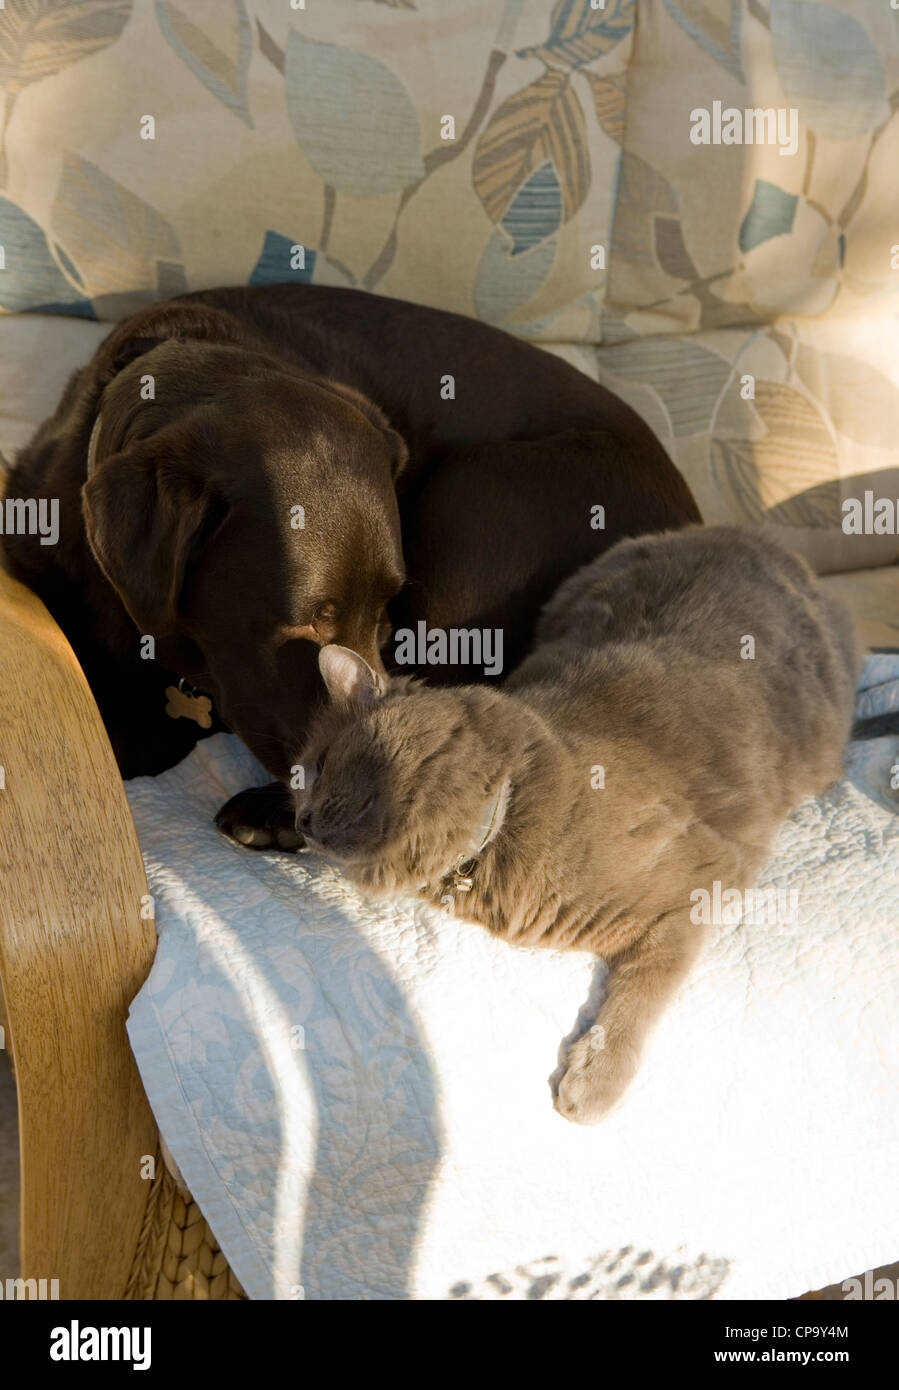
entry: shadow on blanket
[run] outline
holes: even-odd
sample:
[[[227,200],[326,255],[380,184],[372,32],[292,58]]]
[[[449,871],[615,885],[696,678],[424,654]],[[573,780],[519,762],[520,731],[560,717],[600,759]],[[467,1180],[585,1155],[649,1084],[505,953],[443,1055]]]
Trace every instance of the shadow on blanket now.
[[[129,1033],[139,1058],[150,1050],[158,1065],[142,1072],[161,1132],[186,1135],[175,1157],[190,1191],[229,1193],[234,1202],[211,1199],[204,1210],[225,1253],[251,1245],[256,1258],[244,1256],[242,1279],[253,1297],[267,1299],[408,1299],[420,1223],[443,1144],[428,1044],[387,964],[366,942],[344,901],[342,883],[323,865],[304,866],[277,857],[247,855],[216,832],[209,811],[221,798],[225,768],[239,785],[252,758],[233,738],[222,734],[196,749],[191,761],[157,778],[130,782],[129,794],[138,815],[160,940],[155,967],[129,1018]],[[177,866],[190,825],[189,869]]]
[[[449,1298],[460,1301],[500,1301],[513,1298],[524,1301],[585,1301],[600,1300],[625,1301],[646,1297],[662,1300],[711,1300],[727,1276],[729,1260],[712,1257],[674,1259],[656,1256],[650,1251],[627,1246],[615,1251],[605,1251],[585,1261],[579,1272],[574,1273],[555,1255],[520,1265],[514,1269],[492,1274],[477,1282],[459,1281],[449,1291]]]
[[[409,1010],[403,993],[380,957],[357,936],[352,952],[336,949],[330,931],[322,937],[304,933],[297,942],[313,985],[304,1013],[306,1077],[314,1095],[316,1116],[329,1118],[318,1125],[314,1167],[307,1185],[300,1279],[306,1300],[403,1300],[412,1297],[412,1264],[416,1255],[418,1227],[442,1148],[434,1079],[427,1043]],[[355,930],[351,918],[334,905],[345,935]],[[285,876],[285,890],[295,898],[296,881]],[[348,999],[358,1006],[349,1021],[345,1012]]]

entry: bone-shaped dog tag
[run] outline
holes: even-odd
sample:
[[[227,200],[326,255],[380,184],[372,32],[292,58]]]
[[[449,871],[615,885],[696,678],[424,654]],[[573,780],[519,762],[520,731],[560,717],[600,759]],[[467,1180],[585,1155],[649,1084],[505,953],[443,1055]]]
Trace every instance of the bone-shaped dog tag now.
[[[212,702],[208,696],[191,694],[174,686],[166,687],[167,702],[165,712],[171,718],[185,717],[194,721],[202,728],[207,729],[212,726]]]

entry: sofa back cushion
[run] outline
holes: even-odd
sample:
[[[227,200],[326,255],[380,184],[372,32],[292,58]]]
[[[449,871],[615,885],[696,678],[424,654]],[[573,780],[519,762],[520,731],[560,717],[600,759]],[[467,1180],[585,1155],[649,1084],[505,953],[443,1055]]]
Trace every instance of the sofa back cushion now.
[[[896,176],[899,154],[899,14],[888,5],[862,5],[846,0],[641,0],[627,77],[624,146],[603,315],[602,378],[639,408],[667,444],[709,520],[766,521],[821,570],[852,569],[899,560],[899,468],[899,231]]]
[[[844,503],[899,495],[894,443],[899,436],[899,245],[894,174],[899,158],[899,19],[888,3],[861,7],[849,0],[403,0],[17,0],[0,11],[0,78],[6,92],[0,156],[0,308],[113,320],[153,299],[219,284],[304,281],[351,285],[472,315],[562,352],[630,400],[665,442],[710,520],[766,521],[824,571],[899,559],[896,531],[845,531]]]
[[[595,341],[623,118],[624,74],[632,37],[634,0],[546,4],[544,0],[213,0],[30,0],[0,10],[0,76],[7,93],[0,232],[6,255],[0,306],[13,311],[41,309],[114,319],[146,300],[219,284],[303,279],[350,285],[470,314],[540,339]]]

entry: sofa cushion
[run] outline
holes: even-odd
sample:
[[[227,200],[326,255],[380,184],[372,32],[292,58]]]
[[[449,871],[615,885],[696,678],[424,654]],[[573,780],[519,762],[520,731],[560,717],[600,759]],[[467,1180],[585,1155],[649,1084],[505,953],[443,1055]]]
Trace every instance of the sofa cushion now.
[[[627,81],[626,128],[607,300],[638,333],[682,331],[775,322],[779,316],[889,312],[897,307],[895,178],[899,141],[899,25],[889,3],[860,5],[853,0],[751,0],[642,0]]]
[[[591,246],[608,244],[623,111],[623,74],[630,46],[636,0],[609,0],[603,9],[582,0],[388,0],[297,6],[282,0],[156,0],[95,0],[87,6],[32,0],[26,14],[13,5],[0,12],[0,75],[8,92],[0,203],[0,239],[7,250],[0,302],[6,310],[49,310],[113,320],[149,299],[220,284],[300,279],[355,285],[480,317],[537,337],[595,339],[603,268],[591,265]]]
[[[640,4],[626,89],[625,132],[599,358],[601,379],[637,406],[667,444],[710,521],[768,521],[822,572],[894,562],[899,556],[899,480],[894,447],[899,434],[899,234],[895,222],[895,169],[899,151],[899,30],[889,5],[860,7],[849,0],[773,0],[768,4],[720,0],[647,0]],[[894,523],[888,530],[845,533],[843,505],[866,495],[892,500]]]
[[[776,324],[667,335],[652,334],[593,349],[599,379],[635,407],[659,436],[690,485],[707,522],[749,522],[773,525],[781,542],[803,553],[818,571],[852,570],[899,561],[899,469],[895,444],[899,436],[899,318],[874,314],[818,319],[780,319]]]
[[[856,497],[899,498],[893,446],[899,412],[899,270],[892,172],[899,151],[899,31],[889,9],[811,0],[605,0],[554,0],[370,0],[293,9],[281,0],[226,0],[183,6],[172,0],[94,0],[87,6],[32,0],[29,10],[0,9],[0,71],[7,93],[0,163],[0,239],[5,251],[0,306],[113,320],[147,300],[213,284],[304,280],[354,285],[470,314],[559,348],[635,404],[668,446],[710,520],[767,520],[823,572],[893,563],[899,556],[896,532],[844,533],[842,504]],[[693,144],[692,113],[796,108],[796,152],[782,156],[778,144]],[[757,382],[755,399],[743,399],[747,374]]]
[[[852,612],[860,639],[866,647],[899,649],[899,568],[892,566],[825,575],[822,581],[826,589],[843,600]]]

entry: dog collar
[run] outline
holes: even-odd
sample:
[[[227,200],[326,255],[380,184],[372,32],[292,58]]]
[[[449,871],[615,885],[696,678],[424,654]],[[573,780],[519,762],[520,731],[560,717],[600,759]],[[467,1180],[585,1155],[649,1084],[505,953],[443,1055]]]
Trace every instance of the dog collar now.
[[[87,455],[86,477],[90,479],[96,467],[96,459],[100,434],[101,424],[101,415],[98,413],[93,425],[89,439]]]
[[[176,686],[168,686],[165,692],[167,701],[165,712],[171,718],[176,719],[182,717],[190,719],[202,728],[207,729],[212,727],[214,712],[211,698],[188,683],[185,679],[181,678]]]

